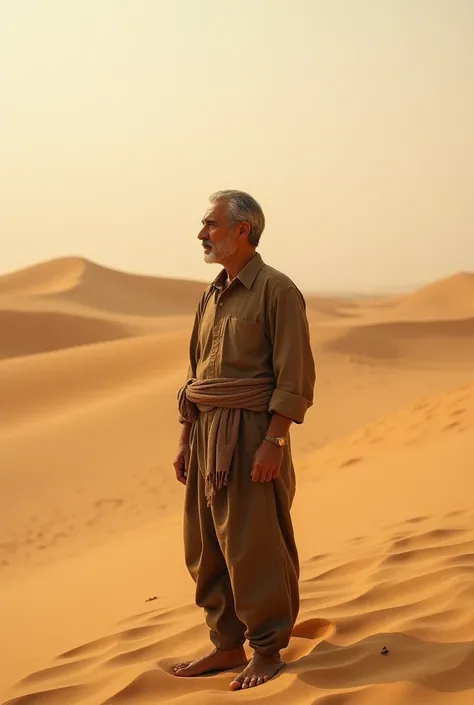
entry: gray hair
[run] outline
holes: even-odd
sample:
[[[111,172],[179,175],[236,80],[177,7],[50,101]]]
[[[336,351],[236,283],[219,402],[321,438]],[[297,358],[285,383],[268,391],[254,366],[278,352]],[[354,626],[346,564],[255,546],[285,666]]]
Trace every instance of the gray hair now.
[[[248,241],[253,247],[257,247],[265,227],[265,217],[262,209],[258,202],[249,194],[238,190],[222,190],[214,193],[209,197],[210,202],[214,204],[221,200],[227,201],[229,216],[234,223],[246,221],[250,226]]]

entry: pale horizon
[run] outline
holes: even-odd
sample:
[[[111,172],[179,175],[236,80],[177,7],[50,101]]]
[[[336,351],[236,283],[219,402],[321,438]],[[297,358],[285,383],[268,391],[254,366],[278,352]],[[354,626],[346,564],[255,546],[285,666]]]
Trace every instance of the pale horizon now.
[[[288,273],[305,291],[380,291],[415,287],[458,272],[474,270],[474,128],[474,6],[470,1],[393,3],[358,2],[250,1],[231,6],[212,0],[197,4],[190,2],[73,2],[16,0],[0,5],[0,74],[2,82],[0,149],[0,177],[2,184],[0,275],[63,256],[81,256],[106,267],[139,274],[208,281],[219,271],[205,264],[196,237],[209,193],[222,188],[240,188],[254,194],[265,211],[267,224],[259,250],[266,262]]]

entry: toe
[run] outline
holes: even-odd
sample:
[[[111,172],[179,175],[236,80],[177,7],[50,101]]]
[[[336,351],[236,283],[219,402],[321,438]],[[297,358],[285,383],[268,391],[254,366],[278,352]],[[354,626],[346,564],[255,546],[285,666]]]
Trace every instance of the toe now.
[[[250,677],[246,677],[242,685],[242,689],[246,689],[250,687],[250,683],[251,679]]]
[[[237,678],[233,680],[230,685],[230,690],[234,691],[238,690],[242,688],[242,680],[239,678]]]
[[[264,676],[261,676],[258,678],[257,685],[261,685],[265,683],[266,681]]]
[[[192,662],[190,661],[186,661],[188,662],[179,662],[177,663],[173,666],[174,670],[188,667]]]
[[[251,678],[249,685],[250,688],[255,687],[257,684],[258,686],[258,677],[255,676]]]

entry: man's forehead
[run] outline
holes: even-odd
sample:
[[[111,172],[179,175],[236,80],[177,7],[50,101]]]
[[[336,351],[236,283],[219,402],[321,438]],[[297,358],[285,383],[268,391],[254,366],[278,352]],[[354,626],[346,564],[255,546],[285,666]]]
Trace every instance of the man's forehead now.
[[[225,205],[222,201],[218,201],[218,202],[209,206],[205,213],[203,217],[203,222],[209,219],[213,219],[217,216],[222,217],[225,213]]]

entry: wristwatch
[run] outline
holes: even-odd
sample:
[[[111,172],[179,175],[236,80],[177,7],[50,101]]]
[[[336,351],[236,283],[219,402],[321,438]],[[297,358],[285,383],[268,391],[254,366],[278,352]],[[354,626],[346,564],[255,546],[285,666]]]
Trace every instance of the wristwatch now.
[[[286,439],[283,437],[274,437],[267,435],[266,434],[265,439],[271,442],[280,447],[282,447],[286,445]]]

